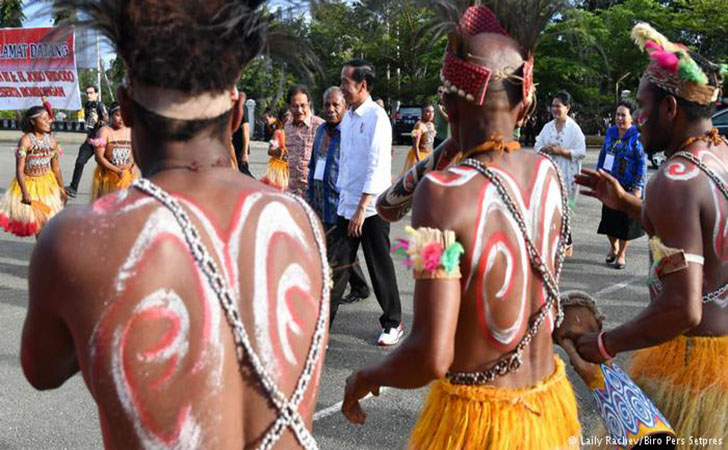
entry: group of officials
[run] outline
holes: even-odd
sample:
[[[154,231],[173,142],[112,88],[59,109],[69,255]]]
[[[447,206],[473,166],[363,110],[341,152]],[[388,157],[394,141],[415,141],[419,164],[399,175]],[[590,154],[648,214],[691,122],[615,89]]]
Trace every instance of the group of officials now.
[[[189,2],[56,0],[57,8],[73,7],[106,32],[126,66],[129,80],[116,92],[124,122],[133,130],[135,156],[144,179],[89,206],[63,210],[41,232],[30,264],[28,309],[20,353],[26,379],[38,389],[56,388],[80,371],[96,402],[107,448],[317,448],[311,432],[330,326],[362,245],[376,297],[383,309],[379,345],[395,345],[403,335],[399,297],[389,250],[388,226],[376,204],[399,192],[412,207],[410,238],[397,243],[415,279],[413,328],[400,345],[379,362],[355,371],[347,380],[342,411],[351,422],[362,425],[367,419],[359,401],[385,385],[408,390],[433,384],[409,443],[411,448],[548,449],[577,447],[581,431],[573,389],[554,347],[554,335],[590,389],[605,388],[594,379],[617,353],[637,350],[630,375],[665,416],[680,439],[694,437],[728,440],[728,251],[725,236],[728,201],[728,144],[713,131],[710,115],[727,69],[669,40],[644,23],[636,25],[631,35],[651,59],[639,86],[637,120],[646,152],[665,150],[669,159],[645,189],[644,199],[623,190],[618,180],[599,170],[573,174],[587,194],[641,222],[652,237],[651,302],[637,317],[611,330],[583,326],[596,321],[587,310],[572,318],[559,296],[558,281],[569,241],[569,181],[549,153],[522,152],[512,133],[529,118],[535,94],[533,53],[539,32],[557,8],[528,0],[526,9],[504,2],[466,8],[449,34],[441,75],[444,107],[452,137],[391,185],[391,128],[385,112],[370,97],[376,78],[372,65],[357,59],[342,66],[339,89],[329,89],[324,98],[326,121],[314,130],[305,112],[311,100],[307,95],[291,109],[296,129],[287,139],[312,142],[309,160],[293,157],[290,169],[308,172],[292,184],[298,195],[287,195],[230,170],[230,139],[242,122],[243,100],[234,87],[245,65],[265,48],[266,18],[260,0],[193,0]],[[610,433],[628,414],[638,431],[653,426],[626,402],[605,423]],[[571,148],[550,151],[573,156]]]

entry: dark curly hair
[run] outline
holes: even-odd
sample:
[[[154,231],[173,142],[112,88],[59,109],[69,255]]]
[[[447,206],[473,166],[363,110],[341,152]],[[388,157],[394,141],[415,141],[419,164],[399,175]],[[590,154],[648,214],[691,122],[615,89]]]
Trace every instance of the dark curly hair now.
[[[128,76],[133,82],[185,92],[194,95],[205,92],[221,92],[235,85],[244,66],[264,49],[268,19],[262,8],[263,0],[54,0],[54,12],[74,11],[76,19],[71,19],[65,24],[97,28],[109,39],[124,62]],[[186,140],[202,129],[212,126],[216,130],[223,130],[231,112],[209,120],[171,120],[147,110],[135,103],[140,122],[160,139]]]
[[[44,106],[34,106],[26,110],[21,120],[21,130],[25,133],[30,133],[34,131],[35,127],[33,121],[33,116],[36,116],[37,114],[45,112],[46,110]]]

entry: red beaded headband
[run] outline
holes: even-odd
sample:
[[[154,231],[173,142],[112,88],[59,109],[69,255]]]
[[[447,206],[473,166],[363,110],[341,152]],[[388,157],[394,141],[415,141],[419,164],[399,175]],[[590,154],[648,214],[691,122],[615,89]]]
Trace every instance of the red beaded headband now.
[[[473,63],[457,56],[448,45],[441,74],[442,83],[450,92],[455,93],[479,106],[483,106],[488,85],[494,74],[491,69]],[[492,11],[487,6],[469,6],[459,21],[456,31],[461,37],[468,38],[483,33],[493,33],[511,37],[502,26]],[[523,77],[511,75],[507,77],[520,79],[522,85],[524,102],[527,107],[530,105],[533,85],[533,55],[523,65]]]

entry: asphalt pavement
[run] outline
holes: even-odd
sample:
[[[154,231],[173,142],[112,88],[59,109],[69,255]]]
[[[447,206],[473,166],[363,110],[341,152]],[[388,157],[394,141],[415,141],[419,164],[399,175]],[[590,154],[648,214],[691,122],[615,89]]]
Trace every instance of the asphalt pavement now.
[[[0,449],[90,449],[103,447],[95,405],[80,376],[76,376],[54,391],[37,392],[25,380],[19,362],[19,348],[22,326],[27,307],[27,271],[34,238],[19,239],[0,230]],[[379,306],[373,296],[363,302],[340,306],[331,334],[314,422],[314,435],[322,449],[398,449],[404,447],[426,394],[427,389],[409,390],[383,389],[379,397],[366,399],[362,404],[368,416],[365,426],[350,425],[339,411],[346,377],[355,369],[382,358],[388,351],[377,346]],[[645,236],[633,242],[629,250],[626,270],[618,271],[603,262],[608,248],[606,238],[596,234],[602,207],[594,200],[580,196],[572,223],[575,248],[573,257],[565,262],[560,289],[582,289],[596,296],[607,318],[606,327],[610,328],[636,315],[647,303],[647,290],[644,283],[648,268],[647,241]],[[0,131],[0,192],[4,192],[14,173],[14,143],[20,136],[19,132]],[[569,377],[573,381],[579,402],[581,420],[586,436],[598,421],[591,395],[569,367]],[[412,299],[414,284],[410,273],[396,260],[397,280],[403,308],[403,318],[407,331],[412,323]],[[64,180],[70,181],[77,150],[84,135],[67,133],[58,136],[66,154],[61,159]],[[258,177],[264,172],[267,160],[265,143],[253,142],[250,169]],[[90,161],[85,169],[78,198],[70,201],[69,206],[86,203],[95,162]],[[400,171],[408,148],[397,146],[394,151],[393,175]],[[405,237],[404,226],[410,222],[408,217],[391,227],[391,238]],[[599,149],[588,149],[585,167],[594,167]],[[624,366],[626,356],[620,355],[616,361]]]

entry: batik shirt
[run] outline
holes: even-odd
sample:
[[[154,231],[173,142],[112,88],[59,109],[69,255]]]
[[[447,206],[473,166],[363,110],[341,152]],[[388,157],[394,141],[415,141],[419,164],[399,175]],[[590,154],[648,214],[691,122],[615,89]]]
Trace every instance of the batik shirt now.
[[[305,198],[308,186],[308,170],[315,134],[319,126],[324,123],[324,120],[316,116],[311,115],[303,122],[296,124],[290,121],[284,125],[286,144],[288,152],[289,178],[288,192],[298,195]]]
[[[639,138],[639,133],[635,126],[630,127],[620,139],[618,126],[613,126],[608,129],[598,161],[597,168],[605,170],[618,180],[626,191],[632,192],[636,189],[644,190],[647,169],[645,152]]]

